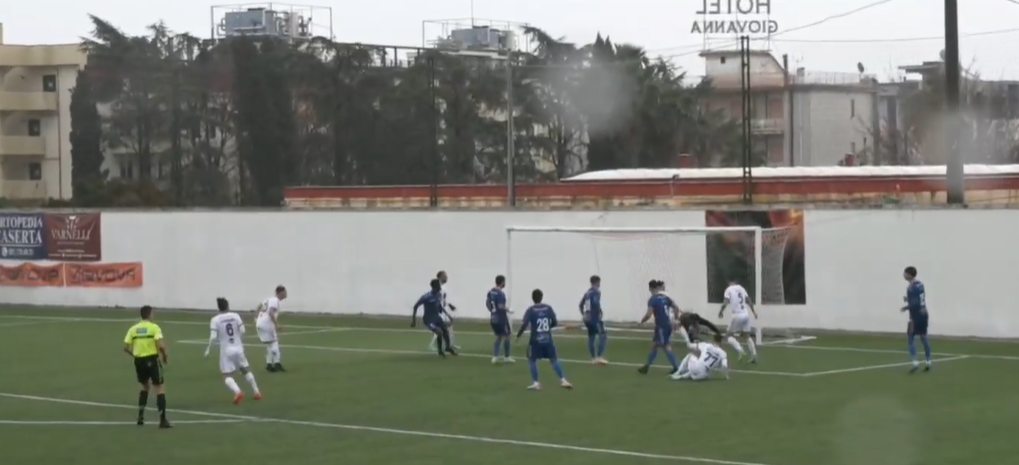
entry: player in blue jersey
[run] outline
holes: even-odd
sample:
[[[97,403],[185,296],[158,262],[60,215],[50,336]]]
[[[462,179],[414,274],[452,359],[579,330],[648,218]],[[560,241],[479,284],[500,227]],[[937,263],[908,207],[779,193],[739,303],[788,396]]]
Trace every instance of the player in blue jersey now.
[[[664,350],[672,367],[670,375],[678,372],[679,366],[671,346],[670,340],[673,330],[672,314],[679,313],[679,309],[669,296],[661,293],[665,283],[657,280],[651,280],[648,285],[651,296],[648,301],[647,311],[640,323],[642,324],[653,318],[655,327],[652,346],[645,365],[637,370],[642,374],[647,374],[651,366],[656,360],[659,348]]]
[[[522,324],[516,336],[518,340],[526,330],[530,329],[530,338],[528,348],[528,363],[533,383],[527,389],[536,390],[541,390],[537,365],[537,361],[541,359],[548,359],[560,380],[560,386],[566,389],[572,389],[572,385],[567,381],[557,357],[556,350],[552,336],[552,329],[556,327],[558,323],[555,312],[549,305],[542,303],[544,293],[539,289],[535,289],[532,294],[533,305],[525,311]]]
[[[601,365],[605,365],[608,363],[604,356],[607,344],[607,336],[604,325],[601,305],[600,276],[590,276],[590,287],[584,294],[579,305],[580,312],[588,333],[588,348],[592,363]]]
[[[486,307],[490,313],[490,321],[493,332],[496,336],[493,351],[492,364],[516,362],[511,356],[511,337],[512,333],[506,296],[504,292],[506,278],[499,274],[495,279],[495,286],[488,293],[486,299]],[[500,356],[500,346],[502,350],[502,356]]]
[[[453,355],[458,355],[451,345],[449,331],[441,315],[443,311],[442,292],[442,286],[439,279],[433,279],[430,283],[430,291],[421,296],[414,305],[413,310],[411,327],[415,327],[417,317],[418,309],[423,307],[423,311],[422,320],[428,329],[436,335],[438,340],[437,347],[437,351],[440,356],[445,357],[445,353],[449,353]],[[443,347],[443,342],[445,345],[445,350]]]
[[[919,368],[919,363],[915,339],[918,335],[923,345],[925,354],[925,372],[931,369],[931,349],[928,339],[928,329],[929,317],[926,305],[925,287],[917,278],[917,271],[915,267],[909,266],[904,269],[904,277],[908,284],[905,299],[906,304],[900,311],[909,313],[909,322],[907,328],[908,347],[910,356],[912,360],[912,366],[910,373],[916,372]]]

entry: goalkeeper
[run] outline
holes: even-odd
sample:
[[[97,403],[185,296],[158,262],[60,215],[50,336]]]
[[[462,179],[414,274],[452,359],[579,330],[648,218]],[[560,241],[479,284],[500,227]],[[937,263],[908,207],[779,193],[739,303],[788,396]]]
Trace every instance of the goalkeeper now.
[[[700,336],[700,331],[702,326],[710,330],[716,335],[720,336],[723,334],[716,325],[693,312],[681,312],[678,319],[678,330],[684,342],[690,347],[701,341]]]

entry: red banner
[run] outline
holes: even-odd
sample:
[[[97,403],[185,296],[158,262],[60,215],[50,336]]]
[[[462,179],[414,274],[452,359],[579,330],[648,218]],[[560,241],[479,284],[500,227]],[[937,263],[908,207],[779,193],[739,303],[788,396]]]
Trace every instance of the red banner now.
[[[66,287],[129,288],[139,288],[143,286],[143,263],[115,263],[93,264],[81,264],[65,263]]]
[[[94,262],[102,259],[101,213],[57,214],[46,213],[44,217],[45,232],[44,236],[48,259],[58,261]]]
[[[31,263],[24,263],[16,266],[8,266],[0,265],[0,286],[31,287],[63,287],[65,283],[65,272],[64,265],[60,264],[52,265],[38,265]]]

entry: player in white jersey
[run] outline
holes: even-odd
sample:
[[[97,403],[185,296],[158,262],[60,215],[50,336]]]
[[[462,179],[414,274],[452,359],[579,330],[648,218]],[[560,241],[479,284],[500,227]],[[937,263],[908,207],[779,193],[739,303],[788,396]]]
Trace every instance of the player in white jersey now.
[[[731,308],[732,318],[726,333],[727,341],[738,353],[741,361],[744,357],[744,350],[735,336],[745,336],[750,353],[750,363],[757,363],[757,350],[754,338],[753,326],[750,319],[750,313],[756,320],[758,316],[749,295],[743,286],[733,279],[724,292],[724,301],[719,312],[719,319],[723,318],[724,312],[727,307]]]
[[[442,308],[442,312],[441,316],[447,327],[454,349],[459,350],[461,347],[455,344],[455,336],[453,330],[454,319],[451,312],[456,312],[456,307],[448,301],[447,290],[448,274],[444,271],[439,271],[436,276],[440,283],[441,287],[440,296]],[[435,352],[438,336],[433,333],[429,349]]]
[[[282,372],[286,371],[281,363],[281,357],[278,339],[278,334],[281,328],[278,322],[278,318],[281,302],[287,298],[287,291],[284,286],[280,285],[276,287],[274,295],[264,300],[257,309],[256,328],[260,341],[266,346],[266,370],[270,372]]]
[[[234,404],[239,404],[244,399],[245,395],[231,375],[236,371],[240,371],[253,390],[255,399],[261,401],[262,397],[254,376],[250,371],[248,362],[245,355],[242,339],[245,329],[243,321],[238,314],[229,310],[229,302],[221,297],[216,299],[219,312],[210,322],[210,336],[209,345],[204,353],[207,358],[213,345],[217,340],[220,344],[220,370],[223,375],[225,384],[234,393]]]
[[[707,379],[712,371],[719,371],[723,372],[725,379],[729,379],[727,353],[718,346],[722,339],[721,335],[715,334],[713,343],[698,342],[691,349],[691,353],[687,355],[681,363],[679,370],[670,377],[675,380],[691,380],[698,381]]]

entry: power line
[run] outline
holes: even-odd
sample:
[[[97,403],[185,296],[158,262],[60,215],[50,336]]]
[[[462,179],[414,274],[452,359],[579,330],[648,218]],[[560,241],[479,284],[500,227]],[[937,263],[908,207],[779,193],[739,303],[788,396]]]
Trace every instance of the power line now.
[[[944,40],[944,36],[928,36],[926,37],[908,37],[894,38],[872,39],[776,39],[775,42],[786,43],[831,43],[835,44],[844,43],[892,43],[915,42],[940,40]],[[1015,33],[1019,32],[1019,28],[1006,29],[986,31],[972,33],[960,34],[960,37],[975,37]],[[1019,4],[1019,0],[1007,0],[1013,1]],[[756,39],[759,40],[768,40],[766,39]]]
[[[880,0],[851,10],[829,16],[815,22],[789,29],[783,30],[771,36],[773,37],[801,30],[813,27],[836,19],[840,19],[892,2],[897,0]]]

